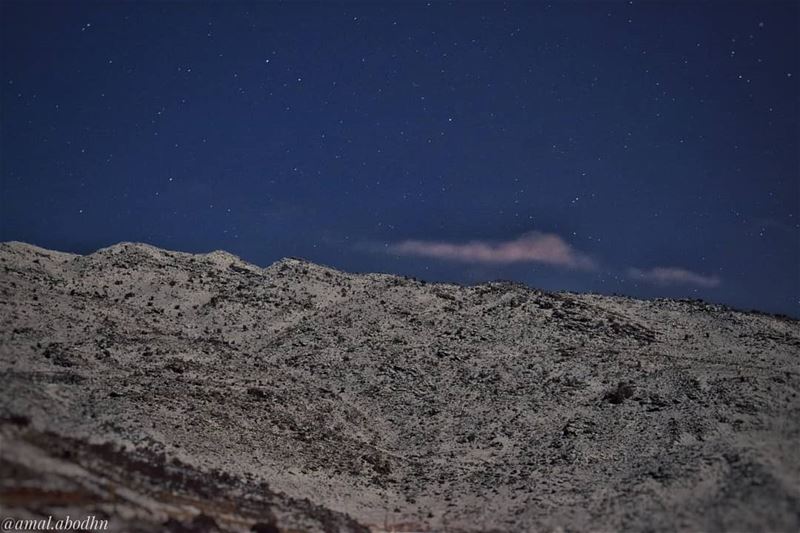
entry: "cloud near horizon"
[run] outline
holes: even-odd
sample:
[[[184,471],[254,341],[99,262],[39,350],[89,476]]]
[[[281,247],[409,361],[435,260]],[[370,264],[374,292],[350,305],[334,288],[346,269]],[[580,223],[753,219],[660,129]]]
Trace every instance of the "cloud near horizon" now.
[[[647,282],[663,286],[670,285],[692,285],[705,288],[711,288],[719,286],[722,280],[716,275],[708,276],[677,267],[656,267],[648,270],[633,268],[629,269],[629,273],[631,277]]]
[[[388,250],[396,254],[426,257],[471,263],[504,264],[530,262],[574,269],[589,270],[596,268],[596,264],[589,256],[576,250],[558,235],[538,232],[529,232],[513,240],[496,242],[475,240],[464,243],[433,241],[408,240],[390,245]]]

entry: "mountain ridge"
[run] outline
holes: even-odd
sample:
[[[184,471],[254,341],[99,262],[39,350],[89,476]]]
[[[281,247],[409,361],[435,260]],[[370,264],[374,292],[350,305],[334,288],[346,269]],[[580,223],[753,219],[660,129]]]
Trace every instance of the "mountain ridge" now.
[[[796,320],[738,311],[715,304],[570,293],[550,293],[506,282],[465,286],[424,282],[387,274],[351,274],[289,257],[260,268],[223,251],[194,255],[124,242],[85,256],[52,252],[26,244],[0,244],[0,439],[0,470],[10,463],[29,476],[24,484],[0,483],[0,503],[26,513],[105,511],[123,529],[178,531],[211,523],[221,530],[243,531],[257,526],[315,531],[371,529],[481,531],[624,529],[666,531],[680,527],[713,531],[738,527],[789,531],[800,525],[800,459],[795,443],[800,433],[800,329]],[[85,503],[76,507],[41,496],[64,484]],[[118,483],[139,497],[121,501],[91,488]],[[233,503],[244,494],[252,504],[222,512],[213,497]],[[64,456],[58,438],[77,444],[77,457]],[[20,486],[38,486],[40,497],[24,499]],[[77,466],[88,473],[83,478],[64,474]],[[165,499],[162,486],[184,499]],[[140,482],[126,482],[132,468]]]
[[[351,272],[296,256],[285,256],[265,266],[248,261],[232,253],[220,249],[204,252],[173,251],[143,242],[133,241],[123,241],[104,247],[99,248],[94,252],[83,254],[49,249],[21,241],[0,241],[0,247],[29,249],[38,255],[51,253],[75,257],[88,257],[101,252],[117,252],[129,250],[143,250],[156,252],[163,255],[178,254],[189,257],[206,258],[217,258],[221,260],[244,264],[253,269],[266,270],[278,268],[283,265],[296,266],[301,265],[352,276],[374,275],[379,276],[392,276],[434,286],[473,287],[487,285],[500,285],[505,284],[522,287],[527,290],[552,294],[593,295],[613,299],[625,299],[646,302],[672,302],[698,306],[710,309],[768,316],[791,321],[800,322],[800,318],[783,313],[737,307],[728,304],[710,301],[700,298],[675,298],[661,297],[643,298],[620,293],[583,292],[566,290],[544,290],[520,281],[501,279],[496,279],[473,283],[463,283],[452,281],[429,281],[412,276],[376,271]]]

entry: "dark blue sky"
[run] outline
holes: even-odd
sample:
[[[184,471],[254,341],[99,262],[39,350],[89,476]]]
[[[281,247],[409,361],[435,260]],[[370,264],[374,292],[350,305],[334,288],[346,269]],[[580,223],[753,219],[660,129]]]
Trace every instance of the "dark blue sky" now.
[[[642,296],[697,297],[734,306],[800,315],[800,165],[798,161],[798,6],[797,2],[469,3],[58,3],[2,2],[2,144],[0,240],[20,240],[62,250],[85,252],[125,239],[189,252],[225,249],[262,266],[289,254],[353,271],[385,271],[436,280],[471,282],[504,277],[546,289],[611,292]]]

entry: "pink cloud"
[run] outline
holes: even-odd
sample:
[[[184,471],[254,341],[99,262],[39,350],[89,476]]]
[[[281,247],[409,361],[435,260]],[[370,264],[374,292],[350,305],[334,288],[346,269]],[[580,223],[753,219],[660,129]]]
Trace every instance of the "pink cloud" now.
[[[466,243],[408,240],[391,245],[389,251],[403,255],[410,255],[459,261],[471,263],[502,264],[529,262],[535,262],[570,268],[589,270],[595,267],[594,261],[586,255],[577,251],[557,235],[536,232],[532,232],[510,241],[493,242],[485,241],[471,241]]]
[[[648,270],[633,268],[629,270],[629,274],[633,277],[641,280],[659,285],[692,285],[707,288],[712,288],[717,286],[722,282],[718,276],[708,276],[677,267],[656,267]]]

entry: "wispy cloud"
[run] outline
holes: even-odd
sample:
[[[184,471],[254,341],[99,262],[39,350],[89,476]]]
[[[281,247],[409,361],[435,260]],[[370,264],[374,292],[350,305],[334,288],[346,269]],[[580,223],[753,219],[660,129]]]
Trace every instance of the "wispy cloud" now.
[[[595,262],[585,254],[577,251],[558,235],[538,232],[531,232],[511,241],[473,241],[462,243],[435,241],[408,240],[390,245],[389,251],[397,254],[427,257],[473,263],[498,264],[521,263],[525,262],[540,263],[575,269],[589,270],[595,268]]]
[[[721,284],[721,279],[716,275],[709,276],[697,273],[678,267],[656,267],[651,269],[645,270],[634,268],[629,269],[629,275],[634,278],[647,282],[663,286],[670,285],[691,285],[706,288],[711,288],[716,287]]]

